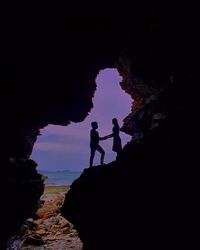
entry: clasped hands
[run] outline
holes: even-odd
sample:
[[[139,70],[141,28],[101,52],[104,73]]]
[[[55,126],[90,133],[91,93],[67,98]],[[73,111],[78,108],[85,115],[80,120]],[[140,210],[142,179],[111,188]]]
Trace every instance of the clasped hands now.
[[[100,138],[103,140],[105,140],[112,137],[112,133],[111,135],[108,135]]]

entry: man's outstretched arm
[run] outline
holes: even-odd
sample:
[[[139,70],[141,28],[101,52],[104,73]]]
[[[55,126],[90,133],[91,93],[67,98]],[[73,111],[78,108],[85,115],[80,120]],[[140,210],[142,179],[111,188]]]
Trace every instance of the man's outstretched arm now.
[[[113,134],[111,134],[103,137],[99,137],[99,140],[105,140],[109,138],[113,137]]]

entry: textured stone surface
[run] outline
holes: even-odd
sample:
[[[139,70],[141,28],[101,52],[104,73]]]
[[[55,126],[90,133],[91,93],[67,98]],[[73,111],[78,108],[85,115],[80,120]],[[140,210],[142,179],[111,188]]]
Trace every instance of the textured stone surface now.
[[[50,186],[52,187],[46,187],[43,195],[41,198],[44,203],[42,207],[37,210],[36,215],[37,220],[31,220],[32,223],[28,231],[25,236],[25,240],[23,245],[21,249],[23,250],[30,249],[28,250],[59,249],[63,250],[68,249],[81,250],[82,244],[78,236],[76,231],[71,223],[70,223],[64,218],[60,214],[60,208],[63,203],[64,195],[67,191],[69,187],[64,186],[62,187],[56,187]]]
[[[33,213],[43,191],[43,185],[41,180],[32,164],[28,159],[40,129],[49,124],[67,125],[71,122],[82,122],[92,107],[92,99],[95,89],[95,78],[100,69],[117,66],[124,79],[122,86],[135,100],[130,116],[125,120],[124,131],[132,135],[134,140],[141,144],[126,147],[128,152],[120,166],[120,174],[124,168],[131,169],[150,170],[156,162],[156,173],[159,173],[159,169],[168,162],[167,169],[173,165],[178,168],[172,169],[167,183],[173,183],[170,177],[176,175],[178,182],[177,186],[181,186],[180,179],[176,174],[185,172],[178,167],[186,162],[187,150],[185,145],[191,147],[192,143],[188,143],[193,132],[191,111],[193,107],[191,100],[195,94],[193,74],[194,62],[193,57],[196,53],[192,19],[188,17],[192,11],[189,3],[185,7],[183,2],[177,8],[168,4],[144,4],[134,1],[132,9],[126,0],[118,4],[114,1],[103,1],[99,2],[89,1],[83,5],[79,0],[70,4],[67,0],[64,7],[57,4],[33,3],[24,5],[18,2],[12,5],[5,3],[3,7],[3,22],[1,46],[1,69],[0,114],[1,118],[0,131],[1,172],[0,193],[1,200],[0,215],[0,232],[0,248],[4,249],[7,239],[15,234],[25,219]],[[115,219],[113,212],[126,214],[122,226],[132,212],[124,208],[122,204],[129,206],[129,197],[136,194],[129,189],[128,197],[122,192],[120,201],[113,193],[115,170],[112,170],[106,183],[107,173],[95,175],[105,183],[105,190],[97,191],[90,196],[87,183],[81,184],[81,192],[85,192],[83,197],[91,197],[85,204],[85,210],[94,211],[91,201],[96,193],[103,200],[96,200],[96,214],[83,217],[83,213],[76,214],[76,205],[70,200],[75,213],[69,212],[87,248],[87,240],[95,245],[99,241],[94,227],[92,232],[86,230],[88,236],[81,233],[91,223],[97,221],[102,229],[103,218],[111,214],[110,221],[104,234],[100,233],[102,245],[107,238],[112,246],[113,239],[108,237],[115,228],[111,222]],[[114,200],[115,208],[105,195],[109,194]],[[127,183],[118,178],[121,187],[125,188]],[[75,201],[79,203],[77,195],[73,195]],[[174,229],[176,225],[175,220],[171,222]],[[79,184],[74,190],[79,193]],[[152,183],[146,184],[147,191]],[[144,243],[144,237],[138,236]],[[164,167],[161,176],[165,175]],[[93,181],[90,187],[93,191]],[[98,218],[101,211],[103,215]],[[161,179],[160,175],[155,180]],[[145,157],[146,161],[141,163]]]

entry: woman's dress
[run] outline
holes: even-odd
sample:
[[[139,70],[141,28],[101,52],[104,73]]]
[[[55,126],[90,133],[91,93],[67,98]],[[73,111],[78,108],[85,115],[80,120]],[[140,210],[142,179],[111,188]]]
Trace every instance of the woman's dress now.
[[[118,152],[122,150],[121,138],[120,138],[119,134],[120,130],[118,125],[117,127],[116,125],[114,126],[112,132],[113,130],[113,148],[111,149],[115,152]]]

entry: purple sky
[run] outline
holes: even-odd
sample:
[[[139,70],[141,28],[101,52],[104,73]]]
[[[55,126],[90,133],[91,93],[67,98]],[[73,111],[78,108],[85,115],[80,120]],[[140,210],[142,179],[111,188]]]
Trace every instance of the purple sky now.
[[[93,101],[94,107],[87,118],[81,123],[72,123],[66,127],[62,126],[49,125],[41,131],[42,136],[39,136],[33,150],[31,157],[34,160],[38,163],[38,170],[48,170],[52,171],[57,170],[66,170],[64,169],[78,171],[88,167],[89,163],[90,150],[89,145],[91,125],[89,124],[93,121],[97,121],[99,125],[98,131],[100,136],[104,136],[112,133],[112,118],[117,118],[120,126],[122,126],[122,120],[130,111],[132,102],[131,97],[122,90],[119,84],[121,78],[116,69],[107,69],[100,71],[96,79],[97,87]],[[105,157],[105,164],[115,159],[116,153],[112,152],[112,138],[104,141],[100,141],[100,144],[106,152]],[[121,132],[122,145],[124,145],[130,140],[130,136],[126,135],[125,133]],[[94,161],[94,165],[99,164],[100,153],[96,152]]]

